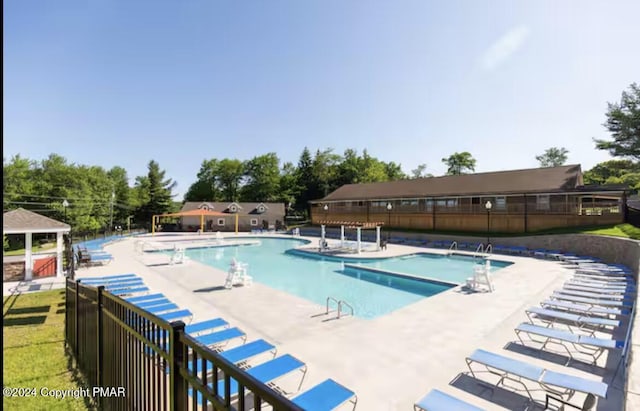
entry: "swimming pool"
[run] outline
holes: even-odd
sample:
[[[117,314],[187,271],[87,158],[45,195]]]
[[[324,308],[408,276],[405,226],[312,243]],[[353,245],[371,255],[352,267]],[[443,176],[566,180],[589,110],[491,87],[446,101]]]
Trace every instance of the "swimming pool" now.
[[[232,258],[248,264],[248,271],[255,281],[306,299],[320,305],[324,306],[328,297],[346,301],[353,307],[355,316],[363,318],[375,318],[451,288],[453,283],[461,283],[471,275],[475,262],[468,258],[452,258],[422,253],[404,257],[381,259],[342,259],[334,257],[300,255],[287,251],[305,244],[304,240],[292,239],[260,238],[260,245],[231,247],[186,249],[186,255],[192,259],[225,271],[229,268]],[[360,266],[409,274],[416,277],[434,278],[444,282],[433,282],[388,275],[355,267],[348,269],[343,268],[342,261]],[[493,271],[510,264],[502,262],[492,262]]]

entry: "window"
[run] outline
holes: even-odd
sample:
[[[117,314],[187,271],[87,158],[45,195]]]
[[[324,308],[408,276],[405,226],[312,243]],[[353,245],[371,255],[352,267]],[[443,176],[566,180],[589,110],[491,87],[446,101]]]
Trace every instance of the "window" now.
[[[258,219],[254,218],[253,217],[250,221],[250,225],[253,226],[257,226],[258,224]]]
[[[447,201],[443,199],[439,199],[437,200],[436,201],[436,206],[438,207],[442,207],[446,206],[447,202]]]
[[[225,219],[223,218],[219,218],[217,221],[217,225],[220,226],[225,226],[226,222],[225,224]]]
[[[498,210],[505,210],[506,208],[506,199],[503,195],[502,197],[496,197],[495,200],[495,209]]]
[[[471,204],[473,205],[477,205],[481,204],[480,197],[472,197],[471,200]]]
[[[446,202],[446,206],[450,208],[457,207],[457,199],[447,199]]]
[[[433,199],[425,199],[425,203],[427,210],[432,210],[433,206]]]
[[[263,213],[265,210],[265,206],[263,205],[261,205],[257,207],[257,211],[261,213]]]
[[[384,201],[372,201],[371,204],[372,207],[386,207],[386,204],[388,204]]]
[[[550,206],[549,199],[549,195],[538,195],[536,198],[536,209],[539,210],[549,210]]]
[[[237,206],[232,204],[229,208],[229,211],[233,213],[237,212]]]
[[[202,205],[200,208],[200,209],[205,210],[209,210],[209,207],[206,205]]]
[[[416,199],[411,199],[409,200],[401,200],[401,206],[417,206],[418,204],[418,200]]]

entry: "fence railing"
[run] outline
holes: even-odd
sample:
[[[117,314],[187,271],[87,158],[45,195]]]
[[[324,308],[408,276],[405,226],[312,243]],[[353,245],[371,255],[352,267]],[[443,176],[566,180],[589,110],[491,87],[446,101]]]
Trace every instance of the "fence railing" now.
[[[266,403],[273,410],[303,410],[272,388],[262,383],[212,350],[199,344],[185,332],[183,322],[168,323],[140,308],[112,295],[101,287],[93,287],[68,279],[66,285],[65,340],[69,351],[75,360],[76,365],[91,386],[122,390],[122,395],[99,396],[95,398],[98,408],[108,410],[211,410],[245,409],[245,401],[251,400],[253,409],[261,411]],[[237,395],[231,395],[232,379],[237,383]]]

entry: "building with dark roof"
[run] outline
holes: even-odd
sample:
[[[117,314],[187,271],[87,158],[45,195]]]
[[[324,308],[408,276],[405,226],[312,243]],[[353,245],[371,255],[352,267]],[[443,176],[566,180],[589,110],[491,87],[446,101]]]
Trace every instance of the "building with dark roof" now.
[[[311,202],[312,222],[317,224],[328,221],[362,222],[383,221],[390,227],[430,230],[480,232],[531,232],[553,228],[621,223],[624,219],[624,210],[627,190],[620,186],[584,186],[580,164],[564,166],[402,180],[387,182],[344,185],[321,199]]]
[[[249,231],[257,229],[274,229],[279,228],[284,225],[285,209],[284,203],[252,202],[214,202],[202,201],[200,202],[185,202],[181,210],[182,212],[199,209],[214,211],[223,213],[223,215],[211,217],[207,216],[204,220],[205,231],[235,231],[236,215],[238,223],[238,231]],[[200,217],[181,217],[182,231],[197,231],[200,227]]]

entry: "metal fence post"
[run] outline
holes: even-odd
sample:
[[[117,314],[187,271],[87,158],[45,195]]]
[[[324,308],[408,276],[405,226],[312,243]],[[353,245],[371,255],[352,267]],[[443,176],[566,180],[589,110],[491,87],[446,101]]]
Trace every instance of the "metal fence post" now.
[[[171,401],[170,404],[170,410],[175,411],[181,411],[186,410],[188,405],[186,384],[184,379],[180,374],[180,369],[185,367],[184,359],[184,353],[185,347],[182,341],[182,337],[184,334],[185,324],[181,321],[171,322],[172,329],[170,336],[170,394]]]
[[[78,364],[79,348],[78,340],[79,328],[78,323],[79,325],[79,296],[80,280],[77,280],[75,290],[75,310],[74,316],[75,314],[74,332],[75,336],[74,341],[74,352],[76,364]]]
[[[97,287],[97,301],[96,324],[97,330],[96,353],[96,378],[97,386],[101,387],[103,380],[102,370],[103,366],[103,343],[102,339],[103,333],[103,317],[102,313],[103,301],[103,292],[105,287],[106,286],[102,285]]]

